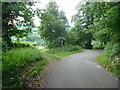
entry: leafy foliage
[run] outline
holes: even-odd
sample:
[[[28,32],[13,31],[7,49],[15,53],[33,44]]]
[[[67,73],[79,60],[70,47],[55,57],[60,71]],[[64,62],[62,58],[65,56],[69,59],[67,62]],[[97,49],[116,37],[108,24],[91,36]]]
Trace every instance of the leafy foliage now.
[[[40,19],[41,17],[41,27],[40,25],[41,36],[46,42],[46,43],[49,48],[58,47],[59,47],[65,44],[66,38],[66,32],[67,34],[66,29],[65,31],[68,22],[67,21],[66,16],[65,16],[63,11],[59,12],[58,7],[56,2],[52,1],[50,2],[49,2],[46,8],[43,13],[42,12]]]
[[[51,49],[46,51],[48,53],[52,53],[65,52],[70,52],[79,50],[83,49],[79,46],[67,45],[68,46],[64,46],[56,48]]]
[[[18,48],[31,47],[32,47],[32,43],[26,42],[12,42],[12,47],[15,48],[17,47]]]
[[[119,56],[120,51],[119,50],[120,43],[118,43],[108,42],[105,49],[107,56],[108,56],[112,58],[118,56]]]
[[[73,32],[76,32],[78,39],[75,43],[78,45],[81,45],[85,48],[92,48],[91,42],[92,40],[92,36],[91,32],[88,31],[88,27],[92,24],[93,24],[93,15],[91,14],[90,16],[89,14],[88,10],[89,12],[89,7],[88,7],[90,3],[89,2],[85,2],[83,5],[83,3],[79,3],[77,7],[78,12],[76,12],[78,13],[74,15],[72,19],[72,20],[75,24],[75,26],[73,30],[75,31]]]
[[[38,49],[30,48],[19,48],[21,49],[17,48],[19,49],[14,49],[7,52],[3,54],[2,61],[2,66],[3,72],[2,70],[3,74],[2,76],[3,82],[2,82],[3,84],[3,88],[21,88],[23,87],[23,83],[21,79],[21,72],[23,69],[25,67],[31,63],[37,60],[43,60],[43,56],[42,55]]]
[[[93,24],[90,28],[93,33],[94,37],[98,39],[106,44],[107,44],[107,42],[114,40],[117,42],[119,38],[118,37],[119,29],[120,28],[118,24],[120,23],[118,21],[120,18],[118,17],[119,15],[118,11],[119,7],[119,3],[117,2],[104,2],[100,3],[91,3],[90,8],[96,8],[92,6],[97,6],[99,7],[95,10],[96,9],[92,9],[92,11],[88,13],[95,12],[94,17],[94,26]],[[96,11],[93,11],[94,10]]]
[[[32,20],[33,13],[32,15],[32,9],[28,6],[30,6],[33,4],[29,2],[28,3],[26,2],[27,3],[23,2],[2,2],[2,37],[4,42],[6,42],[6,44],[10,45],[11,43],[11,36],[15,36],[19,38],[20,37],[26,36],[27,34],[31,29],[29,27],[26,31],[26,28],[25,30],[23,29],[21,30],[16,27],[17,25],[22,26],[29,26],[33,25]]]
[[[93,49],[104,49],[104,43],[98,40],[94,41],[92,41]]]
[[[112,74],[117,78],[120,79],[120,68],[119,70],[120,66],[120,59],[118,57],[114,57],[112,61],[111,61],[107,55],[107,54],[108,53],[104,52],[98,56],[97,59],[98,62],[109,71],[113,73]]]

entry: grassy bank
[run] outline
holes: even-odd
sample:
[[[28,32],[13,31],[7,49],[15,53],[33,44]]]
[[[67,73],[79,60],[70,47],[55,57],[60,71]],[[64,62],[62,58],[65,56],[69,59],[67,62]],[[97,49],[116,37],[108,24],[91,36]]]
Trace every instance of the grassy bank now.
[[[65,46],[56,48],[48,49],[45,50],[45,49],[42,50],[44,54],[45,55],[49,57],[54,60],[59,60],[64,57],[70,55],[83,51],[83,49],[79,46],[75,46],[69,45],[71,46]]]
[[[60,60],[61,58],[53,55],[53,54],[50,55],[48,54],[45,55],[54,60]]]
[[[104,52],[98,56],[97,59],[98,63],[104,67],[105,68],[112,73],[112,76],[113,74],[116,78],[120,79],[120,58],[116,57],[109,59],[111,58],[108,58],[107,54]],[[111,59],[112,59],[112,60],[111,61]]]
[[[79,50],[75,51],[69,52],[64,52],[54,53],[54,55],[57,55],[63,57],[77,53],[81,52],[83,50]]]
[[[2,59],[2,69],[3,77],[2,75],[3,82],[2,80],[3,88],[22,88],[23,86],[23,80],[20,78],[22,77],[21,72],[32,63],[39,61],[39,64],[36,65],[32,71],[33,73],[37,73],[42,70],[42,66],[46,64],[46,62],[44,58],[43,57],[43,56],[39,50],[35,48],[15,48],[17,49],[13,49],[4,53]]]

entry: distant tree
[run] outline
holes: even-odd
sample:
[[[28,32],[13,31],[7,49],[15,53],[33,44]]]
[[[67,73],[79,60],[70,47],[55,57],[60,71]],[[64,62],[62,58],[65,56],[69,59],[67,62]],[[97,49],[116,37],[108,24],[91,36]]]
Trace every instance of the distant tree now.
[[[81,45],[85,48],[92,48],[91,42],[92,40],[92,36],[91,32],[88,31],[88,27],[92,24],[93,24],[93,18],[92,14],[90,15],[88,14],[89,8],[90,7],[88,7],[90,3],[88,2],[84,2],[86,3],[79,3],[77,7],[78,12],[76,12],[78,13],[74,15],[72,19],[72,20],[75,24],[75,29],[77,29],[73,31],[77,32],[77,37],[79,38],[75,43],[79,45]]]
[[[59,5],[58,7],[57,2],[53,1],[50,1],[46,7],[46,10],[50,13],[56,18],[58,18],[59,14],[59,9],[58,11]]]
[[[52,1],[50,2],[49,2],[44,11],[41,15],[40,20],[41,18],[40,32],[41,30],[41,37],[45,40],[48,47],[51,48],[55,47],[59,47],[65,44],[66,39],[66,35],[67,31],[66,33],[66,28],[68,24],[67,18],[66,17],[63,11],[59,12],[58,7],[56,2]]]
[[[58,19],[61,21],[62,25],[66,26],[64,27],[69,27],[69,25],[66,15],[65,17],[65,13],[62,9],[59,13]]]

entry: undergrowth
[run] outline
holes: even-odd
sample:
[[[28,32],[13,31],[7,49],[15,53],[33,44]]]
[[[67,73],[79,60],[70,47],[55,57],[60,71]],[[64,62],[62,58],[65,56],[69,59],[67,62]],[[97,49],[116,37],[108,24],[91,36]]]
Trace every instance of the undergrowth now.
[[[67,45],[68,46],[57,47],[59,48],[54,48],[47,50],[46,49],[46,53],[51,53],[49,54],[53,53],[66,52],[71,52],[83,49],[79,46]]]
[[[23,68],[28,66],[29,64],[38,60],[42,60],[44,59],[42,55],[38,49],[34,48],[15,48],[17,49],[13,49],[4,53],[2,59],[2,71],[3,75],[2,76],[2,80],[3,88],[21,88],[23,87],[23,83],[21,77],[21,72],[23,69]],[[40,70],[36,65],[36,71]]]
[[[100,64],[109,71],[117,78],[120,79],[120,58],[118,56],[111,58],[108,57],[106,53],[107,52],[104,52],[98,56],[97,59],[97,60],[99,63]]]

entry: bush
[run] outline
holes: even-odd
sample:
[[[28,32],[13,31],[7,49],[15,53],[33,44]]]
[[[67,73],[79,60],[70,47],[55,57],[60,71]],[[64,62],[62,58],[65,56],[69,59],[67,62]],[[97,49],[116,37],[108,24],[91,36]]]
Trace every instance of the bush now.
[[[116,42],[118,43],[110,42],[108,42],[105,48],[105,50],[108,56],[110,57],[114,57],[119,55],[120,51],[119,47],[120,45],[120,43]]]
[[[114,75],[120,79],[120,53],[119,55],[120,51],[120,48],[119,50],[120,43],[119,42],[115,42],[117,43],[110,41],[112,42],[108,42],[105,48],[106,55],[109,57],[110,64],[109,64],[108,68]]]
[[[29,42],[13,42],[12,45],[12,47],[17,48],[31,47],[33,46],[36,45]]]
[[[94,46],[93,49],[104,49],[104,47],[102,46]]]
[[[3,88],[17,88],[22,87],[21,72],[24,67],[37,60],[43,60],[43,57],[38,49],[32,48],[22,48],[20,49],[14,49],[7,52],[3,54],[2,61],[3,59],[3,66],[2,64],[3,70]]]
[[[4,51],[10,49],[10,48],[7,43],[8,42],[4,41],[1,37],[0,40],[0,49],[2,47],[3,52]]]
[[[93,49],[104,49],[104,43],[103,43],[98,40],[94,41],[92,41]]]
[[[79,46],[72,46],[68,49],[70,49],[70,51],[76,51],[81,49],[81,47]]]
[[[65,46],[60,47],[56,48],[53,48],[49,50],[45,51],[48,53],[53,53],[66,52],[70,52],[79,50],[83,49],[79,46],[67,45]]]

